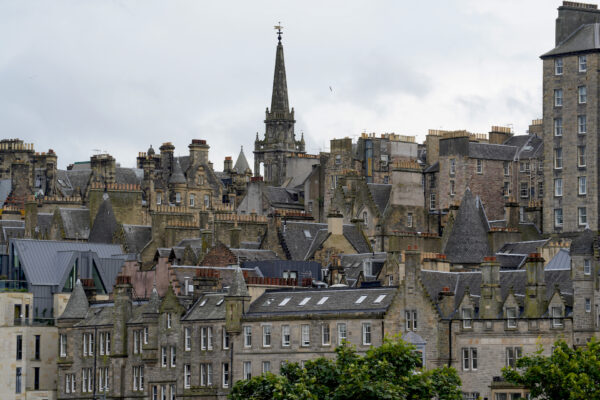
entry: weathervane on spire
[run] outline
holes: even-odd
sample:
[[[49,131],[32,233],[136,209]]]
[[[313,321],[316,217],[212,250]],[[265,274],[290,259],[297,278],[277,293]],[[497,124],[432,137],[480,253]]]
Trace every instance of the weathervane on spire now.
[[[275,29],[277,30],[278,40],[280,43],[281,41],[281,35],[284,33],[282,32],[283,26],[281,24],[280,20],[278,23],[278,25],[274,26],[274,30]]]

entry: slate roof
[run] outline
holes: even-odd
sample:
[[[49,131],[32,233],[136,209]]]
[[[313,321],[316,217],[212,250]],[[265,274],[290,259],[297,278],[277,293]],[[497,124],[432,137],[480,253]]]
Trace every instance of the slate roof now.
[[[487,222],[481,212],[482,204],[478,205],[471,192],[467,187],[464,195],[445,248],[444,252],[447,256],[448,262],[456,264],[477,264],[482,262],[484,257],[490,255],[491,251],[487,239],[487,235],[488,231]]]
[[[439,161],[436,161],[436,162],[428,167],[424,170],[424,173],[430,173],[439,172]]]
[[[101,204],[95,217],[93,225],[88,238],[89,242],[98,243],[113,243],[113,236],[118,227],[115,215],[114,214],[110,199],[107,195]]]
[[[594,23],[592,24],[587,24],[583,25],[560,43],[553,49],[547,52],[540,57],[542,58],[573,53],[577,52],[597,50],[600,49],[600,23]]]
[[[258,269],[263,277],[278,278],[283,278],[283,271],[296,271],[299,281],[304,278],[311,278],[314,280],[322,280],[321,267],[320,263],[312,261],[275,260],[268,260],[264,261],[248,261],[243,263],[243,268],[253,268]]]
[[[248,292],[243,273],[239,266],[234,268],[233,280],[232,280],[228,291],[228,295],[231,296],[241,297],[248,296]]]
[[[50,230],[52,224],[53,214],[49,213],[38,213],[37,216],[37,226],[39,229],[40,233],[44,234],[48,234]]]
[[[64,310],[59,319],[80,319],[85,317],[87,313],[89,305],[87,298],[79,278],[76,283],[75,287]]]
[[[242,264],[248,262],[272,260],[279,260],[279,258],[275,252],[271,250],[261,249],[251,249],[237,248],[239,249],[230,248],[231,252],[235,254],[238,260],[238,262]]]
[[[597,238],[597,234],[592,231],[587,227],[583,232],[579,233],[572,241],[570,247],[570,255],[594,255],[594,247],[596,243]]]
[[[127,252],[136,254],[140,253],[152,238],[152,230],[151,226],[123,224],[123,230],[125,237],[125,244]]]
[[[297,192],[293,190],[287,189],[283,187],[266,186],[263,188],[263,192],[269,202],[270,205],[275,206],[280,206],[287,207],[294,206],[303,208],[303,206],[298,199],[299,197]]]
[[[184,176],[182,168],[180,164],[179,159],[175,159],[175,163],[172,174],[171,175],[168,180],[169,184],[185,184],[186,182],[185,176]]]
[[[455,294],[454,301],[455,299],[454,309],[458,308],[464,296],[466,289],[468,288],[474,302],[478,305],[481,292],[481,272],[445,272],[421,270],[420,275],[421,281],[425,287],[428,295],[434,303],[438,303],[439,294],[445,287],[449,287],[451,292]],[[558,271],[545,271],[546,296],[546,300],[550,300],[554,293],[555,284],[558,284],[561,293],[567,302],[567,305],[572,306],[572,292],[573,294],[572,282],[570,278],[570,271],[566,270]],[[500,271],[501,299],[504,301],[512,288],[518,300],[522,300],[525,293],[526,277],[526,273],[525,269],[516,270]],[[449,317],[447,314],[443,317]]]
[[[527,255],[538,252],[538,249],[542,247],[547,243],[548,239],[543,240],[530,241],[514,242],[509,242],[504,244],[497,252],[498,255],[500,253],[505,254],[512,254]]]
[[[117,167],[115,170],[115,183],[122,184],[128,184],[141,185],[143,178],[143,169],[133,168],[125,168]]]
[[[338,288],[299,290],[268,290],[250,305],[249,310],[245,315],[247,318],[258,317],[317,314],[322,315],[333,314],[338,315],[344,312],[383,313],[388,309],[397,291],[396,287],[388,287],[384,288]],[[365,296],[361,303],[356,301],[363,296]],[[327,298],[322,304],[318,303],[327,296]],[[299,304],[308,298],[305,304]],[[290,300],[284,302],[285,298]],[[379,297],[380,301],[376,302]]]
[[[232,168],[239,174],[244,174],[250,167],[243,151],[243,146],[242,146],[239,154],[234,167]]]
[[[546,265],[544,269],[547,271],[558,270],[571,270],[571,257],[568,249],[562,247],[555,255]]]
[[[197,321],[220,320],[224,320],[226,317],[225,305],[224,301],[225,293],[207,293],[198,298],[198,299],[184,316],[181,320],[188,321]]]
[[[80,240],[88,239],[90,232],[90,213],[89,209],[75,208],[60,208],[59,211],[63,224],[65,239]]]
[[[511,161],[513,160],[518,149],[518,147],[496,144],[469,142],[469,157],[477,159],[498,160]]]
[[[514,135],[506,139],[503,143],[503,145],[514,146],[520,148],[526,144],[529,140],[530,139],[530,135]]]
[[[4,205],[6,201],[12,190],[12,183],[11,179],[3,179],[5,180],[0,180],[0,206]]]
[[[351,287],[355,286],[360,274],[364,270],[365,262],[371,262],[372,276],[366,276],[363,274],[365,281],[371,281],[375,280],[385,262],[388,254],[384,252],[378,252],[376,253],[343,254],[340,256],[341,265],[344,269],[344,271],[346,280]]]
[[[497,262],[499,262],[501,269],[518,269],[522,267],[525,263],[527,259],[527,255],[521,254],[498,254],[497,252],[496,256]]]
[[[390,198],[392,185],[390,184],[382,184],[368,183],[367,185],[370,192],[373,200],[379,211],[382,216],[389,202]]]
[[[23,237],[24,233],[25,222],[21,220],[0,220],[0,226],[2,230],[2,235],[0,238],[0,243],[7,243],[11,237]]]

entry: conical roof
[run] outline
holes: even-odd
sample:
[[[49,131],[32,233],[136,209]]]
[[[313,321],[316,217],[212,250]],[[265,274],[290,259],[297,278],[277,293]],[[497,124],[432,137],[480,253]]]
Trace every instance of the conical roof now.
[[[75,287],[68,301],[64,311],[58,319],[82,319],[86,316],[89,306],[88,300],[79,278],[76,283]]]
[[[185,184],[186,180],[184,175],[180,164],[179,159],[176,159],[172,174],[171,175],[168,182],[170,184]]]
[[[105,198],[101,204],[95,217],[92,228],[89,235],[88,241],[94,243],[104,243],[108,244],[113,243],[113,236],[118,227],[109,196],[105,194]]]
[[[243,151],[243,146],[242,146],[238,157],[235,164],[234,169],[238,174],[242,174],[246,172],[250,168],[247,160]]]
[[[228,295],[229,296],[244,297],[249,295],[243,274],[242,269],[238,266],[235,268],[233,280],[229,288]]]
[[[484,213],[478,208],[478,205],[469,188],[467,188],[464,195],[444,251],[447,256],[448,261],[455,264],[465,263],[466,264],[474,264],[481,263],[484,257],[490,255],[490,250],[487,238],[488,229],[484,220]],[[479,207],[483,207],[480,202]]]
[[[271,108],[270,112],[272,113],[277,111],[282,112],[289,113],[289,109],[287,85],[284,58],[283,47],[280,39],[277,46],[273,87]]]

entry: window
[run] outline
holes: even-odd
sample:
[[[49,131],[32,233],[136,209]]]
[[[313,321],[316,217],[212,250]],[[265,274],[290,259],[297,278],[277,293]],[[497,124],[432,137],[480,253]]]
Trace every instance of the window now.
[[[591,311],[591,299],[589,298],[585,298],[585,311],[586,313],[590,313]]]
[[[555,89],[554,92],[554,103],[555,107],[559,107],[562,106],[563,100],[563,93],[562,89]]]
[[[17,335],[16,338],[16,360],[22,360],[22,335]]]
[[[480,393],[478,392],[462,392],[463,400],[479,400],[480,398]]]
[[[562,178],[558,178],[554,179],[554,195],[558,197],[562,196],[563,192],[563,185]]]
[[[510,174],[510,163],[508,161],[504,161],[503,164],[503,168],[504,176],[509,176]]]
[[[158,400],[158,386],[154,385],[156,386],[152,386],[152,400]]]
[[[562,136],[563,132],[563,119],[560,117],[554,119],[554,135],[557,136]]]
[[[587,91],[586,86],[579,86],[578,89],[578,103],[581,104],[585,104],[587,101]]]
[[[554,210],[554,219],[555,227],[562,227],[563,223],[563,213],[561,208]]]
[[[585,259],[587,260],[584,260],[584,274],[587,275],[591,275],[591,262],[589,259]]]
[[[22,392],[22,371],[21,367],[17,367],[16,370],[15,392],[17,394]]]
[[[455,175],[456,171],[456,160],[454,159],[450,159],[450,167],[449,171],[450,175]]]
[[[478,174],[482,174],[483,172],[483,160],[479,159],[477,159],[476,162],[476,170]]]
[[[509,367],[515,368],[516,366],[516,361],[520,358],[522,357],[522,348],[520,347],[507,347],[506,350],[506,366]]]
[[[328,323],[324,323],[322,326],[322,345],[324,346],[328,346],[331,344],[330,335],[330,327]]]
[[[361,295],[355,302],[355,304],[360,304],[365,300],[367,296],[365,295]]]
[[[362,323],[362,344],[365,345],[370,345],[372,344],[371,337],[371,323]]]
[[[228,388],[229,386],[229,375],[230,377],[229,363],[223,363],[222,366],[222,387],[224,388]]]
[[[300,301],[299,306],[303,306],[307,304],[311,297],[305,297]]]
[[[223,343],[222,348],[225,349],[229,349],[230,338],[228,333],[225,328],[223,328],[222,333],[222,341]]]
[[[190,329],[189,327],[185,327],[184,330],[184,335],[185,351],[190,351],[191,349],[191,334]]]
[[[142,343],[144,332],[143,330],[134,330],[133,333],[133,350],[134,354],[142,353],[143,352]]]
[[[60,357],[66,357],[67,355],[67,335],[65,334],[60,334],[59,339],[59,345],[60,353]]]
[[[431,194],[430,192],[430,210],[435,210],[436,208],[436,194],[432,192]]]
[[[190,388],[191,386],[191,365],[189,364],[185,364],[184,367],[184,388]]]
[[[587,119],[586,115],[579,115],[578,118],[578,134],[586,134],[587,132]]]
[[[524,182],[520,183],[520,197],[523,198],[528,198],[529,196],[529,185],[527,182]]]
[[[563,71],[563,60],[562,58],[558,58],[554,60],[555,71],[555,75],[562,75]]]
[[[201,327],[201,350],[206,350],[208,346],[208,327]]]
[[[176,400],[176,386],[173,384],[171,384],[170,387],[170,396],[169,400]]]
[[[211,386],[212,384],[212,364],[206,363],[200,365],[200,386]]]
[[[504,197],[509,197],[511,195],[510,182],[504,182],[503,189],[503,193]]]
[[[290,326],[288,325],[282,325],[282,346],[285,347],[290,346]]]
[[[93,333],[84,333],[82,334],[83,356],[93,356],[94,352],[94,337]]]
[[[530,172],[530,162],[528,161],[521,161],[520,164],[520,172]]]
[[[41,340],[41,335],[35,335],[34,338],[35,343],[34,354],[34,359],[36,360],[40,360],[40,356]]]
[[[472,321],[473,315],[472,311],[474,311],[470,308],[463,308],[462,311],[462,324],[464,329],[468,329],[472,328]]]
[[[167,313],[166,316],[166,323],[167,329],[173,328],[172,327],[172,315],[171,313]]]
[[[134,366],[133,369],[133,391],[143,391],[144,389],[144,366]]]
[[[347,340],[347,331],[346,324],[344,323],[340,323],[337,325],[338,331],[338,345],[341,345],[343,341]]]
[[[244,347],[251,347],[252,345],[252,329],[250,326],[246,326],[243,328],[244,332]]]
[[[84,392],[92,392],[93,390],[93,377],[92,368],[83,368],[82,371],[82,386],[81,391]]]
[[[34,367],[34,390],[39,390],[40,382],[40,368],[38,367]],[[588,300],[590,299],[585,299]]]
[[[181,194],[180,192],[176,192],[176,204],[180,204],[181,202]]]
[[[578,57],[578,60],[579,72],[586,72],[587,70],[587,57],[586,55],[582,55]]]
[[[578,149],[578,167],[585,167],[586,165],[586,146],[579,146]]]
[[[455,182],[454,180],[450,180],[450,194],[451,196],[455,195]]]
[[[76,389],[76,375],[74,374],[65,374],[65,393],[75,393]]]
[[[252,376],[251,371],[251,363],[250,361],[246,361],[244,362],[243,363],[243,378],[247,380],[251,379]]]
[[[210,206],[210,196],[206,194],[204,196],[204,206],[205,208],[209,208]]]
[[[578,194],[581,195],[585,195],[587,192],[587,180],[585,176],[581,176],[583,177],[578,177]]]
[[[149,334],[148,327],[144,327],[143,332],[144,340],[144,344],[148,344],[149,336]]]
[[[162,193],[160,192],[159,191],[156,195],[156,203],[157,205],[161,205],[162,203]]]
[[[262,364],[262,372],[264,373],[271,372],[271,365],[270,361],[263,361]]]
[[[162,367],[166,367],[167,365],[167,350],[166,346],[162,346],[161,349],[161,365]]]
[[[554,168],[557,169],[562,169],[563,165],[562,152],[562,148],[558,148],[554,149]]]
[[[264,325],[263,328],[263,347],[270,347],[271,345],[271,325]]]
[[[508,307],[510,308],[506,308],[507,328],[516,328],[517,326],[517,320],[516,322],[517,315],[517,311],[515,307]]]
[[[291,297],[287,297],[285,298],[280,302],[278,306],[285,306],[291,299]]]
[[[335,156],[335,164],[337,165],[341,164],[341,154],[340,156],[339,154]]]
[[[110,355],[110,332],[100,332],[99,335],[99,354],[102,355]]]
[[[436,187],[436,179],[435,175],[431,175],[429,183],[430,183],[430,188],[433,189]]]
[[[321,305],[325,303],[329,297],[327,296],[325,296],[321,298],[317,303],[317,305]]]
[[[194,207],[195,205],[195,194],[190,194],[189,197],[189,203],[190,207]]]
[[[389,176],[387,175],[385,175],[383,181],[384,184],[389,184]]]
[[[538,182],[538,196],[539,198],[543,198],[544,194],[544,183],[545,182],[542,181]]]
[[[587,223],[587,212],[586,207],[578,207],[578,222],[580,226],[585,226]]]
[[[368,214],[365,210],[363,213],[363,222],[365,226],[368,225]]]
[[[310,344],[310,327],[308,324],[305,324],[301,325],[301,332],[302,346],[309,346]]]
[[[407,227],[412,227],[413,225],[413,214],[411,213],[407,213]]]
[[[171,367],[175,367],[176,365],[176,348],[175,346],[171,346],[170,349],[170,356],[171,354],[170,361],[170,365]]]
[[[405,312],[406,326],[406,330],[409,331],[416,331],[417,329],[417,311],[415,310],[406,310]]]
[[[98,388],[99,392],[105,392],[109,391],[109,368],[107,367],[102,367],[98,368]]]
[[[477,370],[477,348],[463,348],[462,351],[463,366],[463,370],[467,371],[470,370],[474,371]]]
[[[563,326],[562,317],[562,312],[561,307],[552,307],[551,309],[552,323],[553,327],[561,327]]]

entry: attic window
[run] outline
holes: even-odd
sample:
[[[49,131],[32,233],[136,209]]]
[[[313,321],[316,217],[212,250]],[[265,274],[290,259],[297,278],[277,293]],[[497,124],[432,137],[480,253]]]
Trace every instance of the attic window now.
[[[263,306],[268,306],[275,300],[272,298],[267,299],[264,303]]]
[[[303,306],[307,304],[311,297],[306,297],[298,304],[301,306]]]
[[[380,295],[375,299],[374,303],[381,303],[384,299],[386,297],[385,293],[384,295]]]
[[[216,304],[216,306],[220,306],[224,301],[224,300],[222,297],[221,300],[220,298]]]
[[[327,301],[329,297],[327,296],[323,297],[317,302],[318,305],[322,305],[323,304]]]
[[[208,299],[204,299],[200,304],[200,307],[202,307],[206,304],[207,300]]]
[[[285,306],[291,299],[291,297],[287,297],[283,299],[279,304],[279,306]]]
[[[304,233],[305,237],[310,239],[312,236],[309,230],[304,230]]]
[[[361,295],[355,302],[355,304],[360,304],[365,300],[367,296],[365,295]]]

